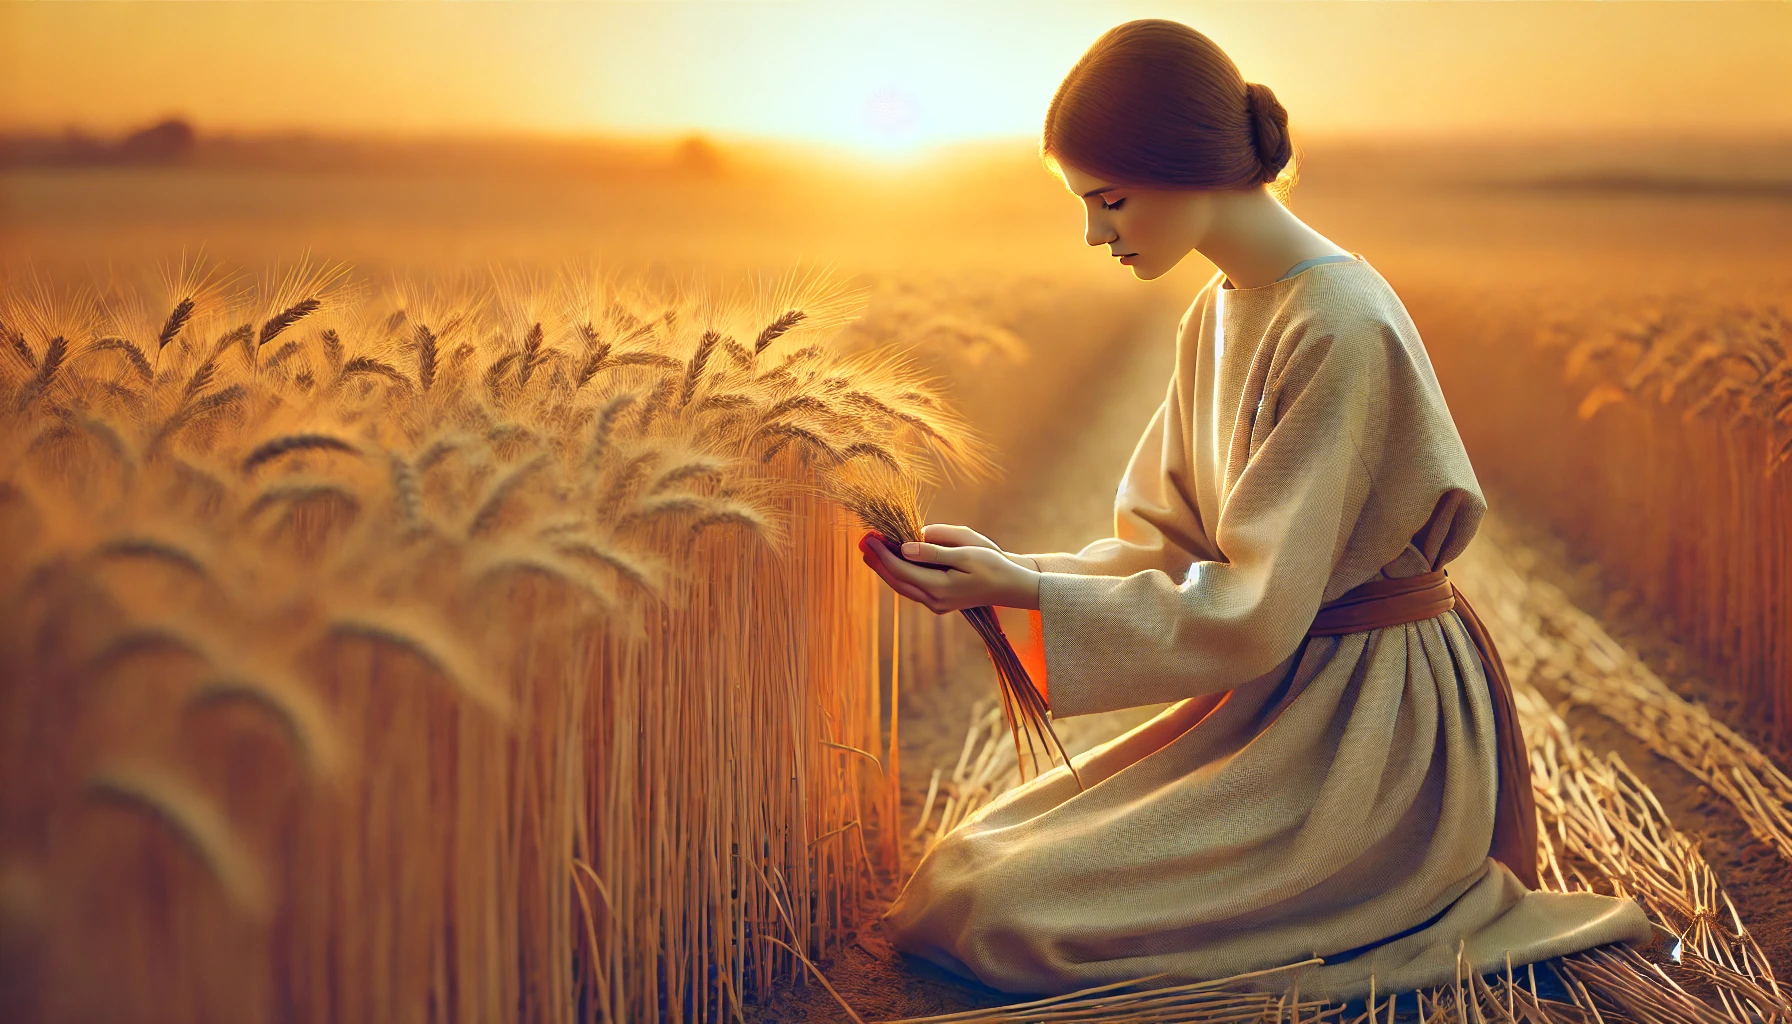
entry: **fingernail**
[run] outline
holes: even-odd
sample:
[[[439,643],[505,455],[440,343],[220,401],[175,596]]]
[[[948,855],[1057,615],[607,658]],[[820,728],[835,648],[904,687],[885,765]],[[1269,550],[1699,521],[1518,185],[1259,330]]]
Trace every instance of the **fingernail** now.
[[[911,542],[902,545],[902,554],[906,557],[917,557],[920,553],[920,544]]]

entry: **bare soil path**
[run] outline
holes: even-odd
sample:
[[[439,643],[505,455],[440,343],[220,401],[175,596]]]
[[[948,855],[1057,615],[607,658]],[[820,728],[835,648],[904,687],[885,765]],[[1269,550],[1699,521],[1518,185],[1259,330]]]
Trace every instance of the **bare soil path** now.
[[[970,524],[1012,551],[1072,550],[1111,531],[1113,494],[1140,432],[1161,400],[1173,363],[1173,335],[1178,309],[1158,315],[1130,351],[1115,351],[1105,380],[1091,381],[1056,421],[1054,435],[1035,438],[1036,450],[1015,461],[1026,470],[975,496],[945,496],[932,519]],[[1729,805],[1599,714],[1576,709],[1565,715],[1597,751],[1616,750],[1657,794],[1678,828],[1705,836],[1704,852],[1782,978],[1792,974],[1792,866],[1751,836]],[[1000,1005],[1018,998],[961,980],[893,950],[883,936],[873,907],[867,926],[846,951],[819,964],[833,985],[867,1022]],[[1608,631],[1686,697],[1699,697],[1697,679],[1723,667],[1700,665],[1651,630],[1645,617],[1622,613],[1623,603],[1602,588],[1597,568],[1579,563],[1551,537],[1504,510],[1497,493],[1489,493],[1493,514],[1475,543],[1520,551],[1533,572],[1565,591],[1578,606],[1601,617]],[[905,820],[917,821],[933,768],[956,761],[974,708],[994,691],[988,665],[958,658],[958,667],[926,679],[911,674],[903,683],[901,730]],[[807,984],[777,996],[754,1011],[756,1021],[839,1021],[848,1019],[834,998],[817,985]],[[1064,721],[1060,732],[1072,750],[1084,750],[1152,716],[1156,707]],[[1473,559],[1465,558],[1460,578],[1473,593]],[[1749,736],[1747,725],[1715,706],[1713,711]],[[918,840],[909,844],[908,867],[920,856]],[[927,615],[910,605],[904,614]]]

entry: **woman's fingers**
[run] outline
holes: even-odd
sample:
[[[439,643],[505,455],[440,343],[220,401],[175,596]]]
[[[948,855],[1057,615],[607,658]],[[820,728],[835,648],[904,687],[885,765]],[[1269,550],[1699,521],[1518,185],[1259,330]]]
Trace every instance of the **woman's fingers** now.
[[[880,556],[872,550],[882,546],[873,541],[863,545],[862,557],[868,566],[873,569],[895,593],[925,606],[937,614],[943,612],[935,597],[920,587],[892,575],[889,566],[902,563]]]
[[[952,524],[929,524],[922,529],[921,539],[927,543],[954,546],[974,546],[1000,550],[994,542],[969,527]]]
[[[903,545],[900,552],[891,549],[882,538],[874,534],[861,536],[859,546],[866,563],[897,593],[921,604],[937,614],[988,602],[991,587],[1002,582],[998,574],[992,574],[992,567],[1018,572],[999,550],[982,546],[955,546],[916,542]]]
[[[944,546],[938,544],[918,542],[912,542],[902,545],[901,556],[911,562],[928,563],[962,569],[968,564],[966,556],[968,552],[968,548]]]
[[[867,566],[873,569],[885,582],[893,587],[897,586],[897,581],[886,571],[884,560],[880,558],[878,550],[881,546],[880,542],[868,538],[861,540],[859,547],[862,558]]]
[[[907,561],[880,543],[869,542],[870,553],[881,561],[885,574],[932,593],[945,579],[948,570],[927,568]]]
[[[865,540],[864,549],[880,566],[880,574],[888,579],[897,579],[926,592],[933,592],[946,576],[946,571],[941,568],[925,568],[902,561],[898,554],[876,540]]]
[[[933,605],[932,597],[911,584],[895,579],[888,575],[872,555],[868,553],[864,557],[865,563],[875,571],[895,593],[932,609]]]
[[[948,576],[948,570],[931,569],[911,564],[892,552],[880,541],[867,536],[861,539],[860,546],[868,564],[897,592],[927,606],[937,612],[941,611],[941,593]]]

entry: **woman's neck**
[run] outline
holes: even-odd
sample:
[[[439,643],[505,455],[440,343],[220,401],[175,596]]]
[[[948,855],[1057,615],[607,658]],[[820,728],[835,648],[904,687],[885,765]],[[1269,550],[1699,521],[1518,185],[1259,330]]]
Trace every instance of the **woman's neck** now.
[[[1225,192],[1216,207],[1211,228],[1196,249],[1217,266],[1235,288],[1252,288],[1275,282],[1294,264],[1318,256],[1348,252],[1303,222],[1263,187]]]

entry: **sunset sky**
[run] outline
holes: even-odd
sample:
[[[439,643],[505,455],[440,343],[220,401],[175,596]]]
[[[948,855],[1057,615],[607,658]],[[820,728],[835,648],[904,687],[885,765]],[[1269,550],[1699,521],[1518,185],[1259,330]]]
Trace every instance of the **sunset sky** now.
[[[7,128],[52,129],[75,124],[106,131],[177,113],[211,129],[307,129],[392,132],[685,132],[822,141],[873,150],[1036,132],[1053,87],[1079,54],[1105,27],[1136,17],[1175,17],[1209,34],[1236,59],[1247,78],[1272,85],[1302,129],[1318,132],[1688,130],[1792,133],[1792,2],[1508,2],[1023,2],[577,2],[90,2],[0,1],[0,119]]]

